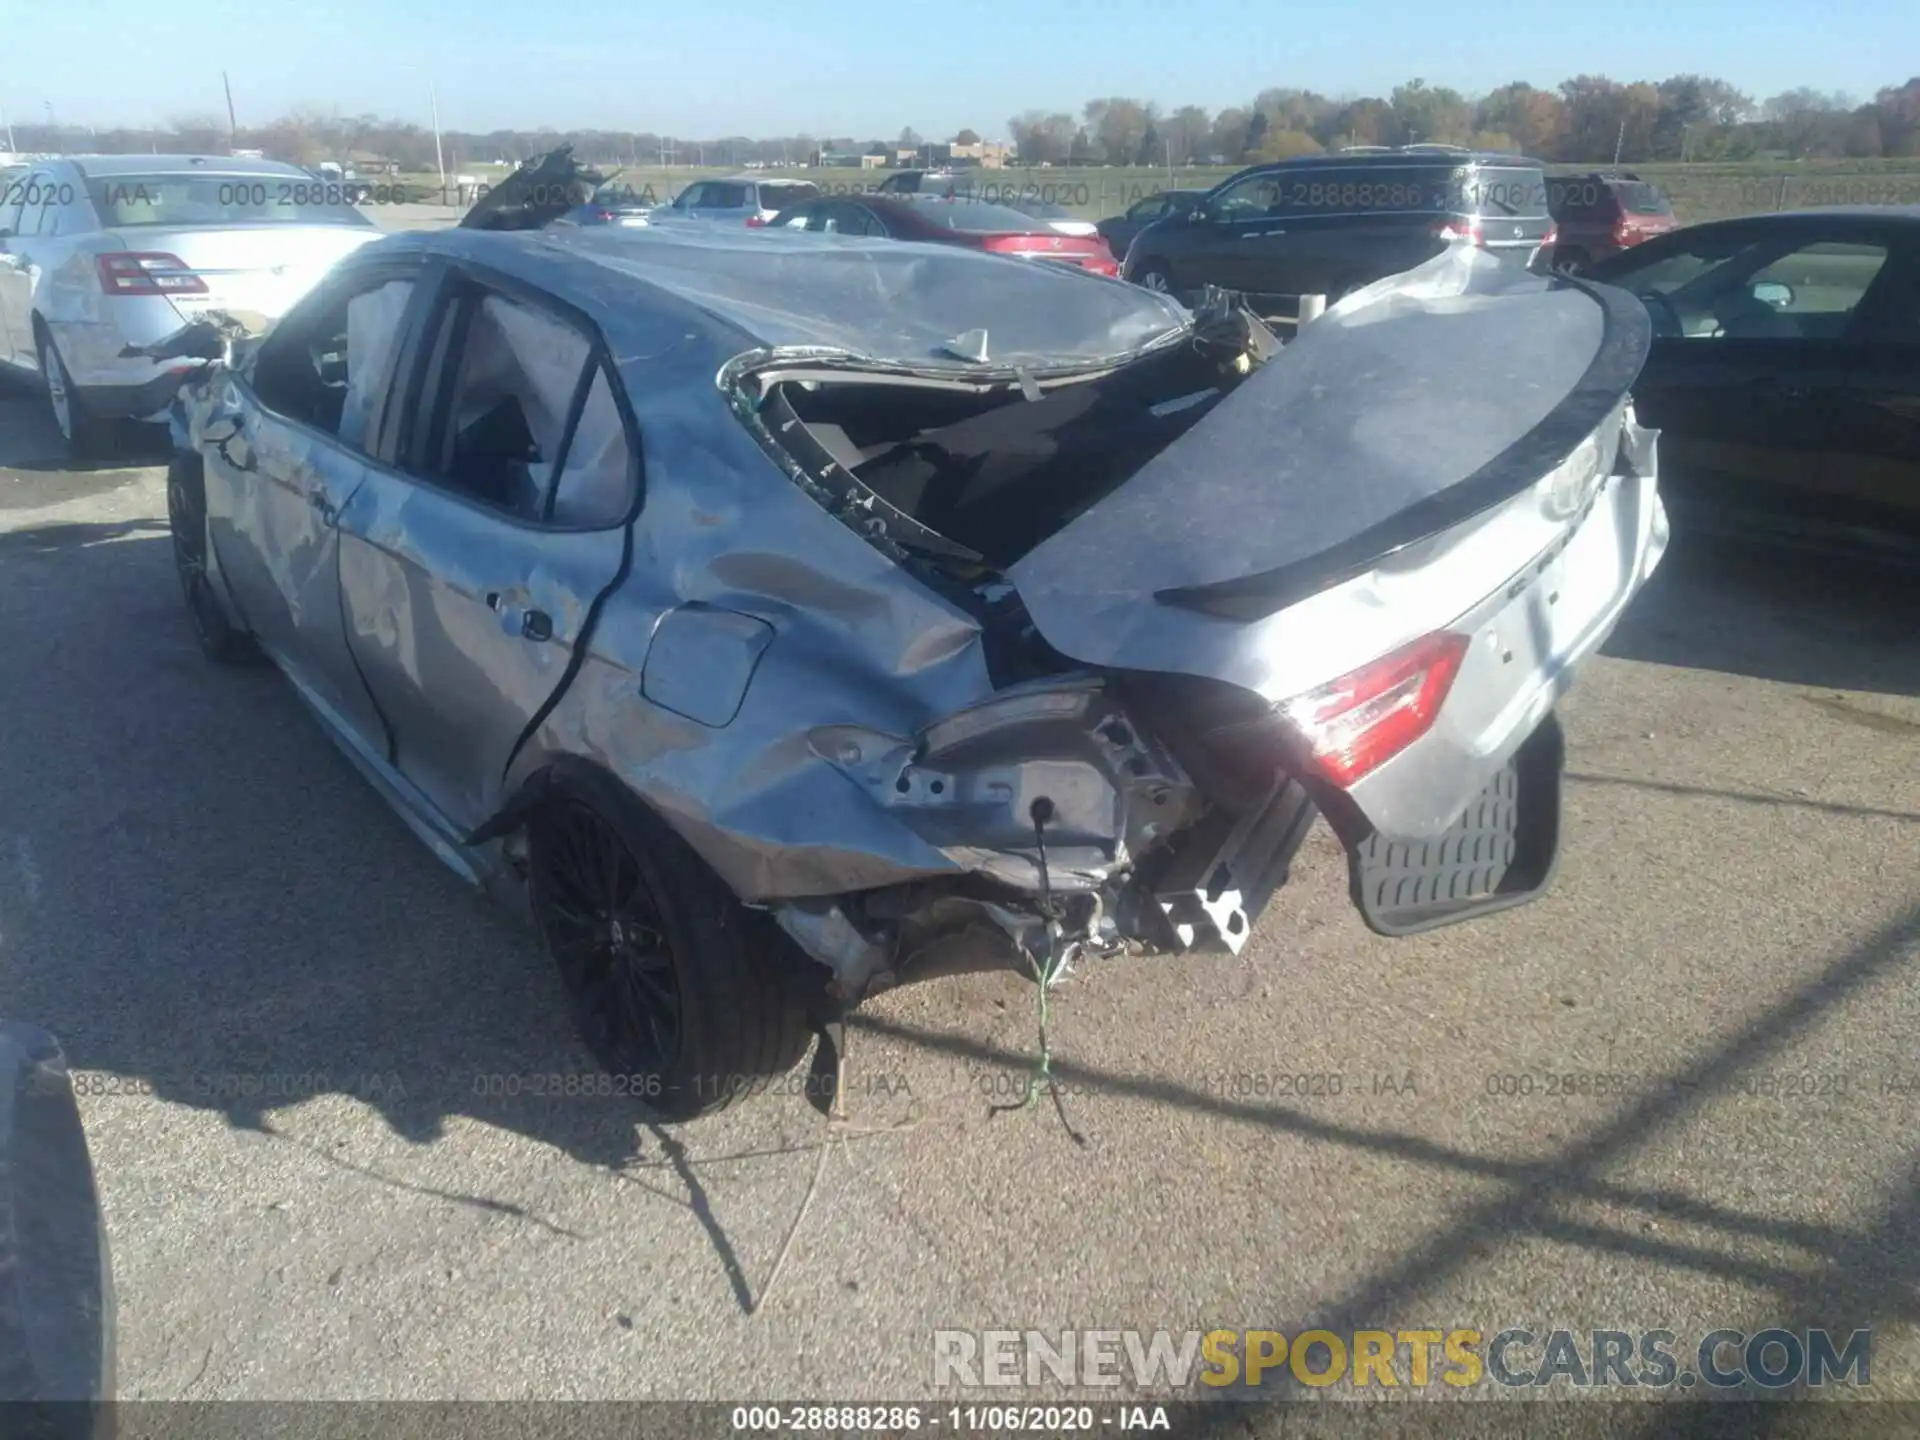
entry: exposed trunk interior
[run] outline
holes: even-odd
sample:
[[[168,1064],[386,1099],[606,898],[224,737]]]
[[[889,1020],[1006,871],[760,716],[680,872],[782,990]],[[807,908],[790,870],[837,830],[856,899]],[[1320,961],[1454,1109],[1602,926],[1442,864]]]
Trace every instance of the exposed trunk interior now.
[[[1103,498],[1200,420],[1250,368],[1245,335],[1234,345],[1195,341],[1088,379],[1045,388],[1014,382],[983,392],[876,374],[841,381],[771,377],[767,400],[773,416],[796,416],[820,450],[881,500],[935,534],[973,552],[994,569],[1004,569]]]

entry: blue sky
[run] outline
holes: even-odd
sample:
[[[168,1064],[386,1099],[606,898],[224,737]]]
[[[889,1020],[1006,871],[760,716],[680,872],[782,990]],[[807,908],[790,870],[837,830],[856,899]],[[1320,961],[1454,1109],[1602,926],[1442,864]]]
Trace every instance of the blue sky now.
[[[1413,0],[1289,7],[1266,0],[1216,0],[1202,9],[1167,0],[1030,0],[1017,4],[951,0],[929,7],[872,0],[706,0],[697,4],[528,4],[518,0],[326,0],[305,4],[196,0],[182,7],[144,0],[0,0],[0,109],[12,120],[45,120],[49,103],[60,122],[137,125],[223,110],[220,70],[228,70],[243,125],[304,105],[427,121],[430,76],[447,129],[606,127],[693,137],[798,133],[893,137],[906,124],[936,138],[963,126],[1001,136],[1009,116],[1029,107],[1078,111],[1087,98],[1108,93],[1218,109],[1273,85],[1298,85],[1333,95],[1381,93],[1414,76],[1474,93],[1517,78],[1548,86],[1580,71],[1651,80],[1690,70],[1719,76],[1760,98],[1801,84],[1864,97],[1920,68],[1920,4],[1910,0],[1476,0],[1472,5]]]

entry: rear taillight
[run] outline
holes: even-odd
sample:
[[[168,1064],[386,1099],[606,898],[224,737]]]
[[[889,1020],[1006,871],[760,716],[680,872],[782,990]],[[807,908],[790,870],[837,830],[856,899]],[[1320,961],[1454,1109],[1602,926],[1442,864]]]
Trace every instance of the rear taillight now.
[[[133,295],[208,294],[206,284],[176,256],[162,252],[113,252],[97,256],[97,270],[103,290],[110,295]]]
[[[745,225],[751,228],[764,228],[768,223],[767,219],[759,215],[751,215],[746,218]]]
[[[984,238],[982,248],[992,253],[1007,254],[1030,254],[1044,251],[1046,247],[1042,237],[1023,235],[1001,235]]]
[[[1305,743],[1312,762],[1329,781],[1347,788],[1410,746],[1430,729],[1460,669],[1469,641],[1467,636],[1444,631],[1432,633],[1327,685],[1280,705],[1280,710]]]
[[[1542,248],[1554,246],[1557,242],[1557,225],[1550,225],[1548,230],[1538,243]]]
[[[1484,245],[1484,234],[1478,221],[1466,222],[1455,220],[1447,220],[1439,223],[1432,227],[1432,232],[1436,237],[1449,242],[1457,242],[1480,246]]]
[[[614,212],[610,210],[602,209],[595,212],[595,218],[600,222],[605,223],[612,222],[616,217]]]
[[[1118,278],[1120,274],[1120,266],[1109,254],[1106,258],[1096,257],[1089,261],[1085,268],[1097,274],[1112,278]]]

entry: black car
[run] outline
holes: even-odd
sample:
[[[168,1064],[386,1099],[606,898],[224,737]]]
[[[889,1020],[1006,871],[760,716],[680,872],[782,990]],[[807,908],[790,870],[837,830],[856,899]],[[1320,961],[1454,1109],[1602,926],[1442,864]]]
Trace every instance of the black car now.
[[[1098,221],[1097,229],[1117,256],[1124,257],[1128,248],[1141,231],[1157,220],[1182,217],[1191,212],[1205,197],[1208,192],[1201,189],[1174,189],[1156,193],[1135,202],[1121,215]]]
[[[1435,145],[1305,157],[1249,168],[1220,183],[1187,216],[1153,221],[1135,240],[1125,260],[1125,278],[1150,288],[1186,293],[1211,285],[1253,296],[1256,309],[1286,309],[1299,295],[1322,294],[1331,303],[1355,288],[1412,268],[1457,243],[1470,243],[1518,263],[1538,265],[1550,256],[1553,229],[1542,165],[1522,157]]]
[[[1654,327],[1651,355],[1634,389],[1639,420],[1661,434],[1661,487],[1677,527],[1806,545],[1860,547],[1906,558],[1920,557],[1920,207],[1882,206],[1772,213],[1702,224],[1658,236],[1591,267],[1586,278],[1629,290],[1646,304]]]

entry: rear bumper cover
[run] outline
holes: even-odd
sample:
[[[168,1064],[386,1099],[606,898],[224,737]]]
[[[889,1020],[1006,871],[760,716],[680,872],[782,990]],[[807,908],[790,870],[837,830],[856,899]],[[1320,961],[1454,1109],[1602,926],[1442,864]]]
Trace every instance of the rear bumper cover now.
[[[1375,832],[1348,848],[1351,899],[1369,927],[1384,936],[1403,936],[1492,913],[1537,898],[1549,886],[1557,870],[1564,743],[1557,717],[1550,714],[1470,803],[1448,831],[1434,840],[1399,841]]]

